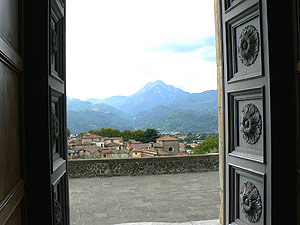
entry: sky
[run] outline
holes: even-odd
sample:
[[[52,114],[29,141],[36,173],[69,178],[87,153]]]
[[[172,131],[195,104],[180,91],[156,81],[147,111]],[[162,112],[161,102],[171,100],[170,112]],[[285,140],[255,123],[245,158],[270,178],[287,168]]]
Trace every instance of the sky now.
[[[136,92],[149,82],[161,80],[167,84],[172,85],[190,93],[197,93],[217,88],[217,74],[215,53],[214,0],[83,0],[72,0],[67,2],[66,12],[67,52],[67,95],[72,98],[77,98],[83,100],[90,98],[96,98],[103,99],[111,96],[120,95],[128,96]]]

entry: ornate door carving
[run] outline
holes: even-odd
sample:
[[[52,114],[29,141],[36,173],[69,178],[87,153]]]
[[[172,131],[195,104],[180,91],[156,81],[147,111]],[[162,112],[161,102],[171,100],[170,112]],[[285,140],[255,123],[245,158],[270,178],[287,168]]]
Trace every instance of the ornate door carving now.
[[[222,13],[224,76],[225,130],[225,177],[226,181],[225,190],[225,224],[266,224],[266,213],[268,213],[267,206],[269,199],[266,198],[265,192],[270,188],[267,184],[266,179],[268,162],[266,156],[266,152],[269,147],[266,143],[269,111],[266,107],[269,101],[268,96],[268,74],[264,66],[266,54],[264,54],[265,50],[264,41],[267,37],[264,33],[264,4],[260,1],[237,1],[224,0],[222,3]]]
[[[53,213],[53,225],[59,225],[68,224],[68,186],[66,168],[67,161],[66,136],[66,111],[65,78],[66,78],[65,69],[65,5],[63,1],[59,0],[51,0],[49,24],[50,31],[49,32],[49,59],[50,71],[48,79],[49,79],[49,112],[51,120],[50,119],[51,153],[51,176]]]
[[[296,41],[299,37],[298,28],[296,24],[296,1],[290,1],[284,2],[267,0],[220,0],[221,10],[222,41],[223,77],[224,128],[224,224],[255,224],[259,225],[282,224],[296,224],[297,209],[295,196],[300,192],[296,188],[296,175],[295,171],[297,151],[299,151],[299,114],[299,98],[299,78],[296,73],[296,56],[298,52]]]

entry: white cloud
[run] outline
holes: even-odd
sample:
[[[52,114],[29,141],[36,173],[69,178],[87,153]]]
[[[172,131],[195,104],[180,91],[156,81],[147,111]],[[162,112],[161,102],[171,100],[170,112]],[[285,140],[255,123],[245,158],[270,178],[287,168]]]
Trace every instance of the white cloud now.
[[[216,88],[216,65],[214,61],[216,48],[202,40],[212,40],[214,36],[213,0],[84,0],[73,0],[67,2],[67,95],[81,99],[92,98],[103,98],[115,95],[129,95],[140,89],[148,82],[160,79],[167,83],[191,92],[198,92]]]

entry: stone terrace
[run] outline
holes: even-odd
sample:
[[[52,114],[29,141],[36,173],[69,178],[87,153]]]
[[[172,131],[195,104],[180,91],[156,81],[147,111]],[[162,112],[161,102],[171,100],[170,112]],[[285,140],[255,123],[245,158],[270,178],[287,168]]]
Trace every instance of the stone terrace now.
[[[107,177],[85,178],[69,178],[70,194],[71,224],[83,225],[88,224],[107,225],[125,223],[148,222],[165,222],[172,223],[218,219],[220,200],[219,194],[220,190],[219,175],[217,171],[213,172],[195,173],[166,174],[160,175],[134,176]],[[185,224],[203,224],[194,222]]]

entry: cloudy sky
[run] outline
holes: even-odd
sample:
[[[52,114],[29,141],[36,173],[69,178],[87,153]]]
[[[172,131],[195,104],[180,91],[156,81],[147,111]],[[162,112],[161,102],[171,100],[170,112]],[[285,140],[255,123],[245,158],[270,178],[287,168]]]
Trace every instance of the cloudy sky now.
[[[67,93],[69,97],[82,99],[97,98],[101,99],[115,95],[131,95],[140,89],[148,82],[159,80],[192,93],[196,93],[217,88],[216,64],[215,55],[214,14],[214,0],[83,0],[72,0],[67,2]]]

